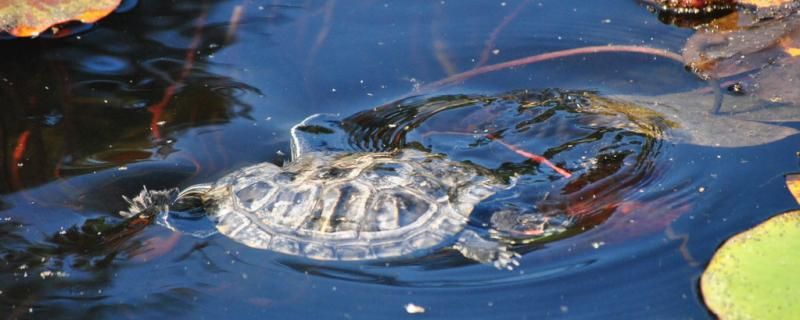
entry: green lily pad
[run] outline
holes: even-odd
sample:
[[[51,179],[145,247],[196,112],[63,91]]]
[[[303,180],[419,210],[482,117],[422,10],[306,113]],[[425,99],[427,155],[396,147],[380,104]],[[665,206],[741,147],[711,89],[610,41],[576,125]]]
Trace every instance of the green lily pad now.
[[[751,229],[736,235],[728,240],[718,249],[701,278],[700,286],[707,307],[721,319],[785,319],[796,318],[800,313],[800,288],[800,275],[797,271],[797,267],[800,263],[800,211],[792,211],[774,217]]]

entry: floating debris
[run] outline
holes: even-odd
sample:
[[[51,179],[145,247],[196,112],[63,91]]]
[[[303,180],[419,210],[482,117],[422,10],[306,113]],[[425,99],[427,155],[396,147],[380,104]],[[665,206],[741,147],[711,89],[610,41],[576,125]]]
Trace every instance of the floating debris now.
[[[421,314],[426,312],[426,310],[424,307],[417,305],[413,303],[409,303],[404,306],[404,307],[407,313],[412,314]]]

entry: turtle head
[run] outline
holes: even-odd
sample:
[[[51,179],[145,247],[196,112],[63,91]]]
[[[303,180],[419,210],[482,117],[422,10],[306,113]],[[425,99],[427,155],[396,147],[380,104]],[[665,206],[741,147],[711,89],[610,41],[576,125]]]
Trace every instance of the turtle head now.
[[[125,218],[129,218],[141,215],[148,217],[152,217],[164,212],[167,212],[171,203],[175,200],[178,194],[178,189],[158,190],[150,190],[143,186],[143,190],[136,196],[132,198],[122,195],[123,199],[128,203],[129,207],[127,211],[120,211],[119,214]]]
[[[293,162],[302,155],[311,152],[337,152],[354,150],[349,143],[348,136],[342,125],[341,119],[338,115],[332,114],[315,114],[305,119],[291,129],[291,158]]]

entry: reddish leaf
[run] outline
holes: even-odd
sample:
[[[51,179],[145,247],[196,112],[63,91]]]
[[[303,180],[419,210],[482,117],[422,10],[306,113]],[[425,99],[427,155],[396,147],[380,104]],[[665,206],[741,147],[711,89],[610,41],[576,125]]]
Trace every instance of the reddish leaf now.
[[[119,6],[121,0],[0,0],[0,32],[5,32],[18,37],[34,37],[52,27],[58,24],[71,21],[79,21],[85,23],[92,23],[106,16]]]
[[[734,0],[644,0],[644,2],[660,6],[662,9],[682,13],[692,13],[709,12],[714,10],[730,8],[738,2]]]
[[[769,9],[788,6],[791,6],[793,0],[644,0],[644,2],[659,6],[666,10],[675,11],[683,13],[693,13],[708,12],[720,9],[727,9],[736,6],[758,9]]]
[[[738,3],[742,5],[748,5],[753,6],[759,8],[764,8],[788,5],[792,3],[792,0],[738,0]]]

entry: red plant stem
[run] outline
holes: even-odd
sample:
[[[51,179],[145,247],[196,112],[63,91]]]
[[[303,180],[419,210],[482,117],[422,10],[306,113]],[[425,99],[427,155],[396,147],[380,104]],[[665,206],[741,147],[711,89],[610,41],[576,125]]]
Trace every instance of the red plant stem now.
[[[162,99],[159,102],[148,107],[148,111],[152,114],[150,126],[152,136],[159,141],[162,138],[159,126],[164,111],[166,107],[172,100],[177,90],[177,87],[183,83],[190,73],[193,66],[197,50],[202,40],[202,28],[205,23],[206,17],[206,12],[195,22],[196,29],[192,40],[187,50],[181,73],[177,79],[165,89]]]
[[[17,139],[17,142],[13,151],[12,156],[12,162],[8,165],[10,166],[11,180],[12,186],[16,189],[21,189],[22,185],[20,178],[19,167],[19,163],[21,162],[26,150],[28,142],[30,135],[30,130],[24,130]]]
[[[609,52],[614,53],[638,53],[671,59],[678,62],[683,63],[683,58],[678,54],[666,50],[642,46],[626,45],[609,45],[607,46],[592,46],[563,50],[534,55],[523,58],[476,68],[450,76],[424,86],[422,90],[428,90],[463,81],[479,75],[505,69],[517,67],[548,60],[561,58],[578,55],[592,54]]]
[[[17,140],[17,144],[15,146],[13,153],[14,167],[20,161],[21,161],[26,149],[27,144],[30,134],[30,130],[26,130],[21,133]]]
[[[549,167],[558,173],[566,178],[570,178],[572,175],[570,172],[557,166],[544,157],[536,154],[525,151],[511,144],[507,143],[501,139],[492,134],[486,134],[485,137],[489,139],[497,142],[507,148],[522,156],[530,159],[538,163],[543,164]]]
[[[529,0],[524,0],[514,11],[505,17],[498,26],[494,29],[485,43],[484,49],[482,52],[476,67],[479,67],[485,64],[488,60],[490,56],[491,51],[495,48],[495,43],[497,38],[499,34],[522,10],[529,2]]]

